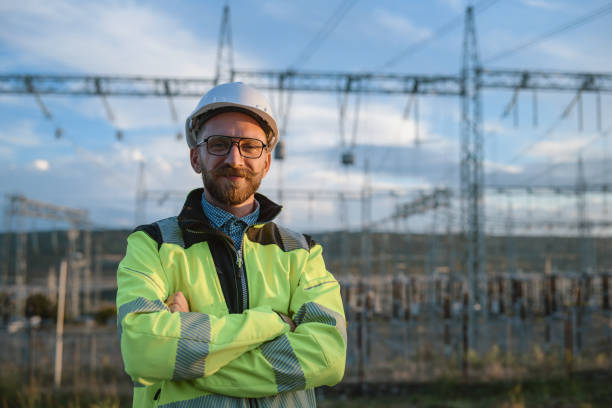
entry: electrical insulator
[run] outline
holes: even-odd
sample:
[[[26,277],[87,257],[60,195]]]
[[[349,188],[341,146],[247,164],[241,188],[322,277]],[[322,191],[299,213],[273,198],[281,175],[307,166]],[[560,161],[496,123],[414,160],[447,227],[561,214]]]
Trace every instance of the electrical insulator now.
[[[276,146],[274,152],[274,158],[277,160],[283,160],[285,156],[285,146],[283,141],[279,141]]]
[[[348,166],[353,165],[355,160],[354,153],[350,151],[345,151],[347,152],[342,153],[341,159],[341,163],[346,166]]]
[[[57,127],[54,134],[56,139],[58,139],[62,138],[63,134],[63,129],[59,127]]]
[[[116,133],[116,138],[118,141],[122,141],[124,136],[123,131],[119,130],[117,130]]]

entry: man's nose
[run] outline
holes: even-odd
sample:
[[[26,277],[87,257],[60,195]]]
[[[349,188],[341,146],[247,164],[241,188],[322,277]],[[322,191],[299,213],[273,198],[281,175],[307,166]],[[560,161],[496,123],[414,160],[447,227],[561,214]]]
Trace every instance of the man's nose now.
[[[240,151],[237,143],[233,143],[226,157],[225,162],[230,163],[242,163],[243,159],[240,153]]]

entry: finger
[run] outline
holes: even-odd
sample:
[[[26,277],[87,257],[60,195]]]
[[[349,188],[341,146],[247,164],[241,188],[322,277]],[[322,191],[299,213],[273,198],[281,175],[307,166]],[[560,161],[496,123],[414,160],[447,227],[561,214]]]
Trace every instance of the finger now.
[[[169,296],[165,303],[169,308],[173,312],[189,312],[189,305],[186,298],[182,292],[179,291]]]
[[[182,311],[189,311],[189,306],[186,298],[183,293],[179,291],[175,295],[175,303],[176,303],[185,309],[187,309]]]

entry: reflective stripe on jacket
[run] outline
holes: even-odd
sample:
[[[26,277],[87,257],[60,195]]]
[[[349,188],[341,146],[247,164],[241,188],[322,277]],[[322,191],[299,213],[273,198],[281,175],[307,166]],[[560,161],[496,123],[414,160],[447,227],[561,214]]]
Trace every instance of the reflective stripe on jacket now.
[[[187,407],[310,407],[316,405],[313,387],[337,384],[343,378],[346,355],[346,325],[338,281],[325,269],[321,246],[305,235],[295,233],[271,222],[281,208],[259,193],[260,215],[258,223],[246,230],[242,246],[242,259],[236,259],[238,253],[227,236],[211,227],[201,208],[202,188],[190,192],[180,215],[138,228],[128,238],[127,252],[118,269],[118,330],[125,369],[134,381],[134,407]],[[190,312],[171,313],[163,301],[178,291],[182,291],[189,302]],[[293,333],[276,312],[287,314],[298,325]]]

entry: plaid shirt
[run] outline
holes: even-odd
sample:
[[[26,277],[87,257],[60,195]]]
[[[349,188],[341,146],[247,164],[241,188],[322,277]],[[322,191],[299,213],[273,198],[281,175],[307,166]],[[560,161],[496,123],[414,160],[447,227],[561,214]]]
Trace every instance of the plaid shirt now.
[[[246,228],[256,223],[259,216],[259,212],[260,208],[259,203],[255,200],[256,206],[255,210],[249,214],[241,218],[239,218],[224,210],[215,206],[206,200],[204,194],[202,194],[202,204],[204,213],[210,220],[212,225],[218,230],[226,234],[231,238],[240,253],[243,236]]]

